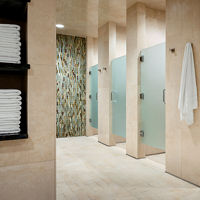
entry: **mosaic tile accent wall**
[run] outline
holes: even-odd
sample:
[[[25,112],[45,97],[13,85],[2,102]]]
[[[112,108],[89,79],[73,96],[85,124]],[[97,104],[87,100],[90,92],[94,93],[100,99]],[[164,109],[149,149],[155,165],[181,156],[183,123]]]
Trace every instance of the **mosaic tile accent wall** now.
[[[80,136],[85,135],[86,131],[86,78],[86,39],[78,37],[61,35],[57,35],[57,76],[56,74],[57,82],[57,137]]]

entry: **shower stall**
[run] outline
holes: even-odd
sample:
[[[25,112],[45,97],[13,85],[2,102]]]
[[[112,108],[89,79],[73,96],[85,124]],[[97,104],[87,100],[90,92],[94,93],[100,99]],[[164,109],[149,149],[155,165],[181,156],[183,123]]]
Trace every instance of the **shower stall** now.
[[[121,137],[126,138],[126,56],[125,56],[114,59],[112,62],[112,92],[111,96],[112,104],[112,133]]]
[[[142,142],[147,145],[158,149],[165,150],[165,66],[166,54],[165,56],[166,49],[165,51],[166,45],[163,43],[143,50],[142,49],[140,58],[141,64],[141,89],[140,93],[141,105],[141,111],[140,116],[141,114],[140,134],[142,137]]]
[[[90,99],[91,100],[90,105],[90,125],[94,128],[98,129],[98,65],[95,65],[90,68]]]

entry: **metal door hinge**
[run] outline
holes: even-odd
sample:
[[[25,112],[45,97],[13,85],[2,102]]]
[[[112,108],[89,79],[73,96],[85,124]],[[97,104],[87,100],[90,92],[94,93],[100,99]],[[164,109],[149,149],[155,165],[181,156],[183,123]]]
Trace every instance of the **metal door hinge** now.
[[[142,129],[140,132],[140,136],[143,137],[144,137],[144,131]]]
[[[144,93],[140,93],[140,99],[144,100]]]
[[[90,124],[92,121],[91,117],[89,120]]]
[[[139,60],[140,58],[140,62],[144,62],[144,56],[140,56]]]
[[[89,71],[89,75],[93,74],[91,73],[93,72]]]
[[[93,98],[92,97],[91,93],[89,96],[89,99]]]

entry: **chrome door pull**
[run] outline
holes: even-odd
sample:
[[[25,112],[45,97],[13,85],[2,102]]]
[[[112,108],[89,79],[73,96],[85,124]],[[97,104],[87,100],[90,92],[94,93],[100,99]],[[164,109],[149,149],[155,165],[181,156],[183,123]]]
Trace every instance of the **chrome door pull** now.
[[[165,93],[166,89],[163,89],[163,103],[166,104],[165,97]]]

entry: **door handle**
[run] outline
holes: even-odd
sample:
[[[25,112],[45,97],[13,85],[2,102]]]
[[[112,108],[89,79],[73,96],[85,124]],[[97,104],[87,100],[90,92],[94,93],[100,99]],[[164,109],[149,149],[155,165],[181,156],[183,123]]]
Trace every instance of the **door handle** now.
[[[117,94],[115,93],[117,92],[113,91],[111,93],[111,99],[112,103],[116,103],[118,101],[112,97],[116,96],[116,95],[113,94]],[[117,97],[115,97],[115,98],[116,98]]]
[[[165,93],[166,89],[163,89],[163,103],[166,104],[165,97]]]

